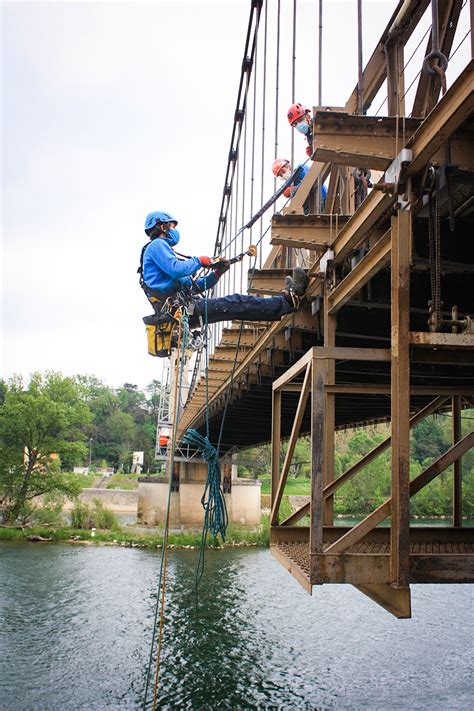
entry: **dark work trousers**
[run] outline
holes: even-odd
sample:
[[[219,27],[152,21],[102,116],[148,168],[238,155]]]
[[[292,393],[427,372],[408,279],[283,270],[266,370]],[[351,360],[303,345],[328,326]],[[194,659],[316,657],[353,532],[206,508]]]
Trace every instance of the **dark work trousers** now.
[[[286,314],[294,312],[294,308],[285,296],[275,296],[266,298],[242,294],[235,294],[221,297],[207,299],[207,324],[231,320],[264,321],[276,321]],[[193,329],[199,325],[199,314],[204,322],[206,321],[206,299],[196,299],[192,300],[195,306],[194,314],[190,316],[190,325]]]

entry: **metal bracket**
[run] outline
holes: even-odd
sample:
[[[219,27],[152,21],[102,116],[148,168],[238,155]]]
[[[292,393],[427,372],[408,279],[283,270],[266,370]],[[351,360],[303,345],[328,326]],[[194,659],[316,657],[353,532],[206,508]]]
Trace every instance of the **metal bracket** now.
[[[403,148],[387,169],[385,173],[385,183],[395,186],[392,192],[393,195],[397,190],[399,185],[402,181],[404,171],[411,162],[413,158],[413,153],[411,149]]]

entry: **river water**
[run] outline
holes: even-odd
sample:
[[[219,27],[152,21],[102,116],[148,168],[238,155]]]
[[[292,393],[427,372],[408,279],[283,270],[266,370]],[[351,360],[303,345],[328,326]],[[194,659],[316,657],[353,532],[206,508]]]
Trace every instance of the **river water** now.
[[[468,585],[412,586],[412,620],[396,620],[350,586],[323,586],[310,597],[265,549],[243,548],[207,551],[204,577],[199,592],[199,616],[194,609],[193,587],[198,551],[170,550],[165,632],[159,688],[160,709],[239,709],[438,710],[473,709],[473,587]],[[0,543],[0,711],[118,711],[141,708],[151,633],[160,552],[116,547],[88,547],[57,544]]]

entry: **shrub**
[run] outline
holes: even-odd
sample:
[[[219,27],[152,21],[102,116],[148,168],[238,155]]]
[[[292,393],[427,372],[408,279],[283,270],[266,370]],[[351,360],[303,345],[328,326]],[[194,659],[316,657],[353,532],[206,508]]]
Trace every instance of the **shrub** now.
[[[94,528],[101,529],[120,529],[118,520],[115,514],[104,506],[100,500],[94,499],[92,507],[83,502],[77,501],[71,513],[71,528],[86,530]]]

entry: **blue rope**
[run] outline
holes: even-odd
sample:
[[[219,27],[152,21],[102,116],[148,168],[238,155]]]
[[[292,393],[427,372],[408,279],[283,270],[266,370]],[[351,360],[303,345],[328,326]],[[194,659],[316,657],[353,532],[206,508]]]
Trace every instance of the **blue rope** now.
[[[219,460],[217,451],[210,442],[208,438],[203,436],[194,429],[190,429],[185,434],[183,438],[184,442],[196,448],[202,455],[208,464],[208,473],[204,491],[201,500],[204,511],[203,540],[205,541],[209,531],[214,541],[219,534],[224,542],[228,523],[228,514],[225,500],[221,485],[221,477]]]

